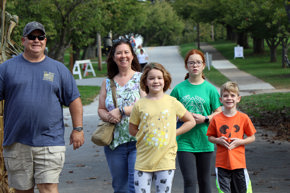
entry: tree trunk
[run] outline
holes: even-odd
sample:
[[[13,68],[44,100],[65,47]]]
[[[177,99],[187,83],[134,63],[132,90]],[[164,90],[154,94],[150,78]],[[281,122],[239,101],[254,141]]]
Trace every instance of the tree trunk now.
[[[280,44],[281,40],[279,38],[275,37],[267,39],[266,40],[267,44],[270,49],[270,62],[275,62],[277,61],[277,57],[276,50],[277,46]]]
[[[260,54],[264,53],[264,39],[262,38],[255,38],[254,36],[253,41],[253,50],[254,54]]]
[[[85,58],[88,47],[84,47],[83,50],[82,56],[80,56],[81,60],[85,60]]]
[[[212,22],[211,27],[211,40],[214,41],[215,41],[215,37],[214,28],[214,24]]]
[[[243,47],[244,47],[244,49],[250,48],[249,47],[248,40],[248,36],[246,32],[239,32],[238,35],[237,44]]]
[[[63,63],[64,63],[64,55],[65,51],[67,48],[67,46],[65,45],[59,44],[61,43],[56,43],[54,47],[51,50],[53,51],[49,51],[48,56]]]
[[[277,60],[276,47],[271,47],[270,50],[270,62],[276,62]]]
[[[231,26],[227,25],[226,27],[227,31],[227,40],[229,40],[233,42],[236,42],[237,38],[237,34],[236,34]]]
[[[231,36],[232,32],[232,28],[228,25],[226,27],[226,40],[232,40],[231,38],[232,34]]]
[[[93,43],[93,45],[89,45],[86,50],[84,57],[84,59],[91,59],[96,58],[96,47]]]
[[[282,68],[286,68],[288,64],[287,63],[285,55],[286,56],[287,56],[288,50],[288,40],[289,38],[287,37],[283,37],[285,38],[281,38],[282,48]]]
[[[73,53],[73,49],[69,50],[72,51],[70,53],[69,64],[70,68],[69,68],[72,74],[73,74],[74,60]]]
[[[76,60],[80,60],[80,48],[74,44],[72,44],[73,59],[73,63],[75,63]]]
[[[198,22],[197,25],[197,48],[200,49],[200,27]]]
[[[56,42],[52,48],[49,52],[49,57],[50,57],[63,63],[64,63],[64,55],[65,51],[70,45],[70,40],[66,40],[67,33],[66,28],[64,25],[64,31],[63,29],[60,33],[60,37],[59,41],[54,41]]]

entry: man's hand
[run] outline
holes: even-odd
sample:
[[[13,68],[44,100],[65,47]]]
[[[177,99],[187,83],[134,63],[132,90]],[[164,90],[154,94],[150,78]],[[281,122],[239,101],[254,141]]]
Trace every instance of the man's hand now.
[[[73,149],[75,150],[81,147],[84,143],[84,132],[82,131],[78,132],[80,131],[73,130],[70,136],[70,145],[73,144]]]

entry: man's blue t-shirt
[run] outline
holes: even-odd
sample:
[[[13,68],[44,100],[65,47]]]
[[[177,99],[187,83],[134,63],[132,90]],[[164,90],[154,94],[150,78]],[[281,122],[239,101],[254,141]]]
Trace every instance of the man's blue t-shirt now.
[[[80,96],[74,79],[70,71],[61,63],[46,56],[44,60],[40,62],[32,63],[24,59],[23,55],[19,55],[7,61],[0,65],[0,100],[5,100],[4,115],[4,139],[3,146],[7,146],[17,142],[32,146],[61,146],[65,145],[64,138],[64,134],[63,111],[62,106],[69,106],[71,102]]]

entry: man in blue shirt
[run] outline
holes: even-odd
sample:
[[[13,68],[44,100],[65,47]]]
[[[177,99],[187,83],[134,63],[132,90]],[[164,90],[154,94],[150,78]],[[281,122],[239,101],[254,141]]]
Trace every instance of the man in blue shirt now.
[[[70,144],[73,144],[73,149],[77,149],[84,144],[83,121],[83,110],[79,92],[74,79],[69,70],[61,63],[48,57],[44,53],[47,40],[44,26],[40,23],[34,21],[27,24],[23,31],[22,43],[24,47],[24,52],[20,55],[8,60],[0,65],[0,100],[5,100],[4,117],[4,131],[3,154],[6,168],[8,172],[8,180],[9,186],[15,188],[16,193],[33,193],[35,184],[41,193],[58,193],[58,189],[59,175],[63,167],[65,155],[64,127],[62,106],[69,106],[72,119],[73,129],[70,138]]]

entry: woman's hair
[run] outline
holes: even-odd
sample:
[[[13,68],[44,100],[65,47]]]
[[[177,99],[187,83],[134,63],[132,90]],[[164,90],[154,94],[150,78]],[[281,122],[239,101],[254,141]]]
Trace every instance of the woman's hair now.
[[[203,52],[200,52],[202,51],[195,49],[193,49],[189,51],[185,57],[185,61],[184,59],[185,65],[186,70],[187,68],[187,63],[190,56],[194,54],[197,54],[201,56],[203,63],[204,66],[205,64],[205,58]],[[187,73],[185,77],[185,80],[189,78],[189,73]],[[205,77],[203,73],[202,74],[202,78],[205,79]]]
[[[163,75],[164,81],[164,85],[163,92],[166,92],[170,87],[170,86],[172,79],[170,74],[164,67],[164,66],[158,63],[149,63],[144,67],[142,77],[141,75],[140,83],[141,89],[147,93],[147,94],[149,93],[149,89],[147,85],[146,86],[148,74],[152,69],[156,69],[161,71]]]
[[[141,67],[138,61],[138,59],[134,51],[132,46],[131,45],[130,40],[123,38],[119,39],[113,40],[113,45],[108,55],[107,62],[107,75],[109,79],[111,79],[120,72],[117,65],[114,60],[114,56],[116,49],[119,45],[124,44],[128,45],[133,56],[133,58],[131,66],[132,70],[140,72],[141,71]]]
[[[239,88],[237,83],[235,82],[229,81],[225,83],[221,86],[220,91],[220,96],[222,96],[225,91],[230,92],[232,92],[238,95],[239,97]]]

